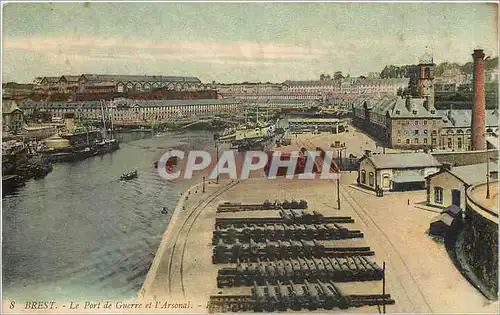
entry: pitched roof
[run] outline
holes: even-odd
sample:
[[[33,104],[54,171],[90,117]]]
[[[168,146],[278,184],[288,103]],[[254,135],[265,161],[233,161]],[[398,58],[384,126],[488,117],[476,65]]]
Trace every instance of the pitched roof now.
[[[449,206],[442,211],[441,214],[445,213],[448,214],[453,217],[457,217],[460,214],[462,210],[456,205],[453,204]]]
[[[282,83],[289,86],[333,86],[337,85],[337,86],[341,85],[339,80],[325,80],[323,81],[319,80],[299,81],[294,81],[288,80]]]
[[[472,110],[463,110],[437,110],[437,114],[442,117],[442,127],[470,128],[472,119]],[[485,110],[486,122],[486,126],[498,126],[498,121],[499,117],[498,110],[494,108],[494,110]]]
[[[442,222],[446,224],[447,226],[451,226],[453,222],[454,218],[448,214],[447,213],[443,213],[435,217],[431,220],[431,224],[434,223],[438,222]]]
[[[457,177],[461,180],[468,185],[473,185],[481,183],[486,181],[487,165],[485,162],[480,164],[476,164],[464,166],[457,167],[453,167],[449,172]],[[490,162],[489,168],[491,172],[492,171],[497,170],[498,166],[496,162]]]
[[[59,81],[60,77],[43,77],[41,81],[45,81],[44,80],[48,82],[49,83],[57,83]]]
[[[240,103],[241,101],[230,99],[224,99],[220,100],[216,99],[206,99],[184,100],[137,100],[124,99],[120,100],[116,100],[115,103],[118,104],[132,106],[137,105],[143,107],[157,107],[180,106],[184,106],[207,105],[216,105],[231,104]]]
[[[401,98],[397,98],[396,104],[393,109],[390,113],[390,116],[394,118],[438,118],[440,117],[436,111],[432,112],[427,110],[424,106],[425,99],[415,98],[405,99]],[[411,110],[409,110],[407,106],[407,102],[411,102]],[[412,111],[416,111],[415,113]]]
[[[138,81],[148,81],[171,82],[180,82],[201,83],[200,79],[196,77],[167,76],[162,76],[140,75],[112,75],[90,74],[82,74],[87,80],[92,81],[104,82],[107,81],[116,82],[123,81],[121,82]]]
[[[16,101],[12,100],[2,100],[2,113],[4,114],[8,114],[12,113],[17,110],[22,112],[22,111],[18,106]]]
[[[426,153],[394,153],[392,154],[380,154],[372,156],[366,158],[370,160],[377,169],[406,168],[412,168],[429,167],[438,166],[442,165],[431,155]]]
[[[8,83],[3,83],[2,86],[4,88],[16,88],[20,89],[23,88],[28,89],[32,89],[36,87],[36,84],[25,84],[13,82],[6,82]]]
[[[61,76],[60,80],[64,79],[63,78],[70,82],[77,82],[80,77],[80,75],[64,75],[62,76]]]
[[[114,100],[113,104],[120,105],[133,106],[137,105],[141,107],[157,107],[180,106],[210,105],[220,105],[240,103],[241,101],[230,99],[224,99],[220,100],[216,99],[206,99],[184,100],[140,100],[124,99]],[[35,107],[38,105],[44,108],[83,108],[87,107],[94,108],[100,108],[102,102],[98,101],[63,102],[41,102],[30,101],[28,102],[23,102],[21,106],[28,107]]]

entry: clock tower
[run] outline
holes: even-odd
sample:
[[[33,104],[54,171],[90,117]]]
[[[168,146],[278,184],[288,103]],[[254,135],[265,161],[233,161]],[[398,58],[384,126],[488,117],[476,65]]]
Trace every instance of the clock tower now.
[[[426,99],[425,106],[428,111],[435,111],[434,88],[434,74],[435,66],[432,56],[427,55],[420,59],[418,66],[419,78],[419,98]]]

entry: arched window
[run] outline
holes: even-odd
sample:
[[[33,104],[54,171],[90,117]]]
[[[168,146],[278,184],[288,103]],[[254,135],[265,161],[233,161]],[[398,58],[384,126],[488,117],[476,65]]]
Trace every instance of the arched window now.
[[[374,174],[375,173],[371,172],[369,174],[369,184],[370,186],[374,186]]]
[[[406,139],[406,144],[410,144],[410,139]]]
[[[361,175],[361,183],[366,184],[366,171],[364,170],[362,170]]]

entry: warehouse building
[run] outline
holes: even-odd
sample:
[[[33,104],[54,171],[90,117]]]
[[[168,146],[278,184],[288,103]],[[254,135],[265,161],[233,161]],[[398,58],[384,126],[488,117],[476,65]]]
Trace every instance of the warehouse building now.
[[[384,191],[402,191],[420,189],[425,189],[426,185],[426,177],[439,171],[441,164],[432,155],[425,153],[408,153],[380,154],[372,155],[368,149],[365,154],[360,160],[358,175],[358,184],[363,187],[374,190],[382,189]]]

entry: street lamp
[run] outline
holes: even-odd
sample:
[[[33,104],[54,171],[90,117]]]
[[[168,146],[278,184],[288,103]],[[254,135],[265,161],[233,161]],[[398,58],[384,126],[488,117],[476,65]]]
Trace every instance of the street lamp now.
[[[218,167],[219,159],[218,142],[218,134],[214,134],[214,138],[216,151],[216,173],[217,171],[216,184],[220,183],[219,182],[219,165]]]
[[[489,166],[489,153],[487,143],[486,144],[486,149],[487,165],[486,164],[487,170],[487,175],[486,173],[487,180],[487,184],[486,199],[490,199],[490,190],[489,179],[490,175]]]
[[[340,210],[340,182],[339,178],[340,180],[340,171],[339,173],[336,180],[337,186],[337,202],[338,210]]]

